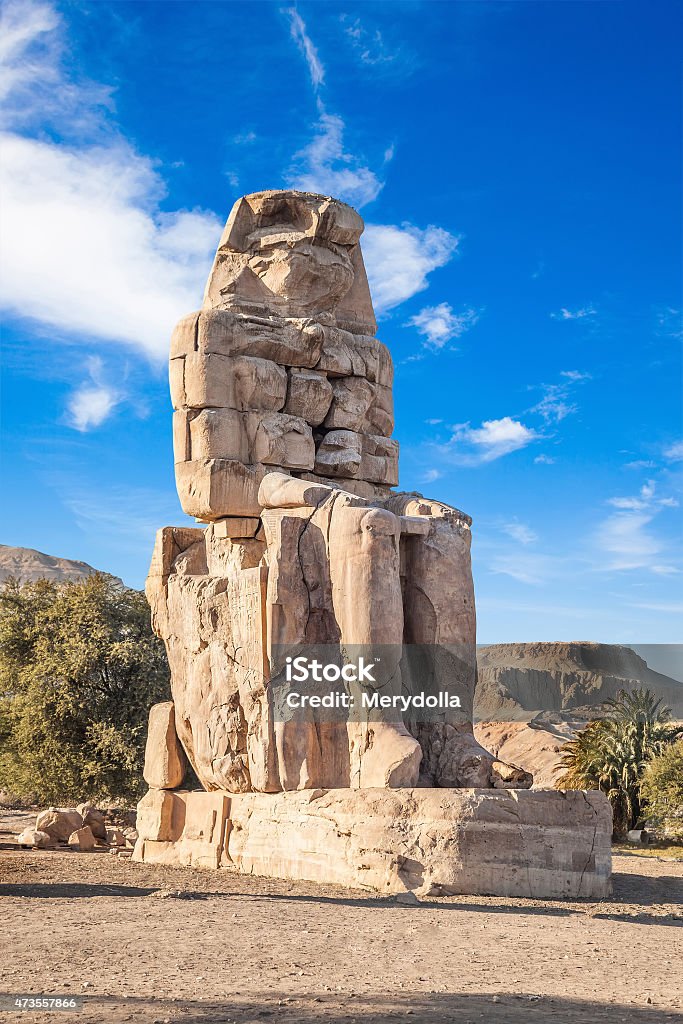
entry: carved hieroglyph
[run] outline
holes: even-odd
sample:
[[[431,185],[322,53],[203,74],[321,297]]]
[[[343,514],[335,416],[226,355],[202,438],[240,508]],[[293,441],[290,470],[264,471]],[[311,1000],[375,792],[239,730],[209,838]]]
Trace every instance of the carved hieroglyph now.
[[[463,513],[415,494],[398,494],[398,444],[393,440],[392,363],[387,348],[375,338],[376,325],[359,242],[364,223],[351,208],[330,198],[295,192],[262,192],[239,199],[228,220],[208,282],[202,311],[184,317],[174,332],[170,363],[177,487],[184,510],[206,524],[203,528],[166,528],[159,532],[147,586],[155,628],[168,649],[177,735],[205,789],[270,793],[300,789],[434,786],[525,787],[532,781],[523,771],[500,763],[473,740],[471,720],[475,673],[475,609],[470,557],[470,518]],[[278,716],[276,682],[283,675],[282,652],[317,645],[338,650],[343,659],[353,647],[377,653],[377,673],[370,688],[387,697],[413,692],[427,672],[433,690],[458,694],[462,708],[446,708],[421,721],[408,714],[357,714],[346,720],[326,720],[308,711]]]

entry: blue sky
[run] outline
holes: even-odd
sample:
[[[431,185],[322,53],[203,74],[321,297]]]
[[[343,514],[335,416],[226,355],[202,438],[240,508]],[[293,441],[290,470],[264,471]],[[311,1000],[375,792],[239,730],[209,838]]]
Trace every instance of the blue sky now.
[[[472,514],[480,642],[587,639],[609,642],[671,642],[678,639],[683,608],[681,526],[683,439],[681,416],[680,4],[672,2],[312,3],[137,2],[52,4],[20,0],[3,5],[2,132],[3,486],[2,541],[88,562],[141,587],[157,527],[184,521],[174,490],[166,358],[170,331],[178,316],[197,308],[220,230],[234,200],[243,193],[287,185],[335,194],[359,208],[366,222],[364,249],[380,323],[379,335],[393,350],[402,489],[419,489]]]

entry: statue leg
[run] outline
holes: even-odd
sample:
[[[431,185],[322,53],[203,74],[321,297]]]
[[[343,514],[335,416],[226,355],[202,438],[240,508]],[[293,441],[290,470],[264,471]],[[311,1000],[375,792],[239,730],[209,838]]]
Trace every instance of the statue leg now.
[[[341,631],[341,643],[352,661],[364,658],[365,665],[373,665],[373,680],[354,686],[355,712],[349,724],[349,740],[351,763],[351,787],[412,787],[417,783],[422,752],[419,743],[405,728],[399,710],[362,707],[363,694],[394,697],[402,692],[400,665],[403,639],[403,615],[399,563],[400,519],[386,510],[368,507],[353,507],[338,501],[332,510],[329,537],[330,571],[334,612]]]
[[[404,536],[404,576],[405,638],[408,664],[419,664],[429,677],[431,692],[447,692],[460,698],[461,707],[440,709],[429,715],[429,721],[416,722],[412,727],[423,749],[422,783],[429,786],[456,787],[506,787],[525,788],[531,784],[531,777],[520,769],[502,764],[475,740],[472,725],[476,672],[476,616],[470,554],[471,535],[468,521],[454,516],[429,516],[429,532]],[[419,687],[419,678],[412,684]]]

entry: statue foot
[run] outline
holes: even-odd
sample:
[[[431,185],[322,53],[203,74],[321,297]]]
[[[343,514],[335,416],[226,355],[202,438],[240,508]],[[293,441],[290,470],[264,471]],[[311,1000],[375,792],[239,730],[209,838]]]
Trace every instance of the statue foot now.
[[[401,725],[385,722],[372,722],[364,726],[359,742],[357,785],[363,788],[379,787],[384,788],[410,788],[418,784],[422,751],[419,742]]]
[[[521,768],[501,761],[479,744],[474,737],[470,722],[458,727],[448,724],[439,727],[432,724],[423,728],[420,738],[424,754],[421,776],[421,784],[448,788],[454,787],[512,789],[529,789],[533,783],[533,776]]]

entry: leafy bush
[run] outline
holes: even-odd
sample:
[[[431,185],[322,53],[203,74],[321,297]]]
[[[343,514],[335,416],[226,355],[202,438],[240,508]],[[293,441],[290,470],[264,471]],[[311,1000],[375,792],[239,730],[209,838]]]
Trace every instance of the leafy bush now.
[[[62,584],[46,580],[21,585],[9,579],[0,592],[0,788],[47,804],[88,799],[135,801],[144,789],[142,772],[149,705],[169,697],[169,672],[163,644],[152,634],[148,604],[142,593],[124,588],[111,577],[99,573],[82,581]]]
[[[661,706],[661,702],[649,690],[637,689],[631,692],[621,691],[615,700],[607,702],[608,709],[607,718],[593,721],[563,748],[562,766],[567,770],[555,785],[559,789],[598,789],[606,794],[613,808],[615,834],[620,835],[635,827],[641,815],[641,784],[646,767],[653,758],[661,755],[677,733],[670,724],[670,710]]]
[[[641,795],[647,803],[647,816],[649,822],[669,836],[683,839],[683,736],[648,763],[644,771],[641,789]]]

